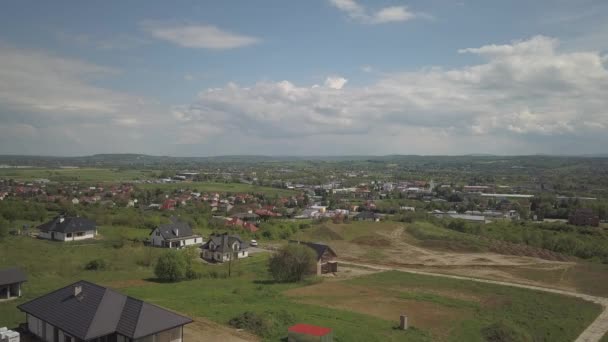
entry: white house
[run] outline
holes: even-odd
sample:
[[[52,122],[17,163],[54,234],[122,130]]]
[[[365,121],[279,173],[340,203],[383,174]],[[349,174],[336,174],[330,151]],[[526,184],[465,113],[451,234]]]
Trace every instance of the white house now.
[[[94,221],[81,217],[67,217],[60,215],[52,220],[37,227],[40,232],[39,237],[45,239],[61,241],[75,241],[95,238],[97,234],[96,224]]]
[[[249,247],[247,243],[242,240],[238,235],[229,235],[226,233],[221,234],[215,234],[211,235],[209,241],[202,246],[201,247],[202,251],[201,258],[218,262],[223,262],[248,257],[248,253],[247,248]]]
[[[191,228],[187,223],[180,221],[176,217],[171,217],[171,223],[161,225],[152,231],[150,241],[153,246],[171,248],[182,248],[188,246],[199,245],[203,243],[203,239],[201,236],[194,234]]]

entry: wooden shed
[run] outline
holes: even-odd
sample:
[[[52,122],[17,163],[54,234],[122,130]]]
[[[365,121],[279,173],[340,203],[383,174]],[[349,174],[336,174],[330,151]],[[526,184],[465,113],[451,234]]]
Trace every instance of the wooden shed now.
[[[288,342],[333,342],[333,332],[331,328],[321,327],[312,325],[304,324],[296,324],[288,329]]]

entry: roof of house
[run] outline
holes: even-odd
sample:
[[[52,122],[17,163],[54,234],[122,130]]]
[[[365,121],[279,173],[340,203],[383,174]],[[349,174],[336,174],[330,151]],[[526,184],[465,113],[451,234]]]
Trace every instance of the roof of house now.
[[[96,230],[96,223],[89,219],[82,217],[66,217],[60,215],[52,220],[43,224],[37,227],[39,230],[44,231],[53,232],[72,233],[92,230]]]
[[[232,215],[233,218],[237,218],[246,220],[249,219],[259,219],[260,217],[260,216],[254,213],[239,213]]]
[[[288,330],[290,332],[315,336],[324,336],[332,332],[332,329],[330,328],[323,327],[305,324],[296,324],[296,325],[289,327]]]
[[[82,340],[89,340],[116,332],[133,339],[143,337],[190,323],[191,319],[134,298],[126,296],[107,288],[82,280],[18,306],[20,310],[32,315]],[[82,286],[81,294],[75,296],[75,286]]]
[[[317,261],[321,259],[322,255],[327,251],[329,250],[334,256],[338,256],[337,255],[333,249],[327,245],[319,243],[308,242],[304,242],[292,240],[288,241],[291,243],[302,244],[309,247],[315,251],[316,255]]]
[[[16,267],[11,267],[13,268],[8,268],[0,270],[0,286],[5,285],[19,283],[27,281],[27,277],[25,273],[20,269]]]
[[[356,218],[363,219],[375,219],[380,217],[381,216],[371,211],[363,211],[361,212],[355,216]]]
[[[231,246],[237,241],[240,245],[241,250],[249,247],[248,243],[242,240],[239,235],[230,235],[227,233],[222,234],[214,234],[210,235],[209,239],[206,243],[201,246],[201,249],[210,249],[209,247],[212,242],[215,246],[219,246],[213,250],[222,252],[228,251],[232,251]]]
[[[158,226],[157,228],[160,232],[162,237],[167,240],[172,239],[189,237],[194,236],[194,234],[190,226],[186,223],[174,217],[170,217],[171,221],[172,222]]]

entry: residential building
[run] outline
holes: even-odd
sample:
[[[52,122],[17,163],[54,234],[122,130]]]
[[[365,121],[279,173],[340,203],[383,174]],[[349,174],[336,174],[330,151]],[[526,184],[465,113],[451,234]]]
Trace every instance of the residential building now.
[[[27,330],[43,341],[50,342],[178,342],[183,341],[183,326],[193,321],[189,318],[169,311],[157,306],[119,293],[115,291],[90,282],[82,280],[17,306],[26,315]]]
[[[594,214],[594,212],[589,208],[578,208],[574,213],[569,216],[568,223],[579,226],[595,226],[595,227],[599,226],[599,216]]]
[[[315,252],[316,260],[316,266],[314,270],[311,271],[317,275],[328,273],[334,273],[338,271],[337,254],[327,245],[319,243],[307,242],[303,242],[291,240],[290,243],[295,244],[300,244],[306,246],[310,248]]]
[[[21,284],[27,281],[27,276],[20,268],[14,267],[0,270],[0,300],[6,300],[21,297],[22,294],[21,289]]]
[[[222,234],[214,234],[210,236],[208,241],[200,247],[202,251],[201,256],[204,259],[217,262],[223,262],[248,257],[248,244],[237,235],[229,235],[227,232]]]
[[[82,217],[68,217],[61,215],[48,222],[38,226],[40,232],[39,237],[45,239],[61,241],[75,241],[95,238],[97,232],[96,223],[89,219]]]
[[[371,211],[363,211],[355,215],[353,219],[357,221],[372,221],[376,222],[380,221],[381,217],[381,215],[373,212]]]
[[[170,217],[171,222],[166,224],[161,225],[152,231],[150,235],[151,236],[150,241],[152,246],[171,248],[181,248],[190,246],[203,244],[203,239],[201,236],[194,234],[190,226],[186,223],[181,221],[174,217]]]

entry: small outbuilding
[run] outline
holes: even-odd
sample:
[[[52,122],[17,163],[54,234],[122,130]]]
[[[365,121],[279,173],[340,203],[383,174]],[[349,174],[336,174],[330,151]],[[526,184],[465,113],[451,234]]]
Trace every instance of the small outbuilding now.
[[[21,297],[21,284],[27,281],[27,277],[25,273],[19,268],[14,267],[0,270],[0,300],[6,300]]]
[[[331,328],[317,326],[305,324],[297,324],[288,328],[288,342],[333,342],[333,332]]]

